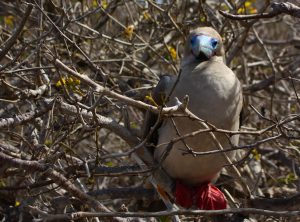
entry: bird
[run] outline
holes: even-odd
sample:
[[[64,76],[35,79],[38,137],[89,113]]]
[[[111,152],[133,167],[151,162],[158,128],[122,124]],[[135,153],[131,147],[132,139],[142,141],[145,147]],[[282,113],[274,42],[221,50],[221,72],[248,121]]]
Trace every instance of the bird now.
[[[237,77],[229,67],[224,63],[225,57],[225,52],[221,36],[213,27],[200,27],[190,31],[187,37],[183,54],[180,66],[180,76],[163,75],[151,95],[155,103],[161,106],[172,106],[176,105],[176,98],[181,102],[187,95],[189,99],[187,107],[194,115],[220,129],[235,131],[239,130],[240,124],[240,116],[243,104],[243,100],[241,84]],[[171,118],[166,118],[162,120],[158,126],[150,136],[148,143],[154,144],[153,153],[156,162],[161,164],[164,171],[176,181],[174,194],[176,203],[186,208],[195,207],[205,210],[223,209],[227,208],[227,201],[224,194],[216,187],[212,183],[218,176],[222,168],[228,163],[223,154],[219,153],[197,156],[190,154],[184,154],[184,150],[188,149],[199,152],[218,150],[218,148],[208,133],[202,133],[178,141],[173,144],[170,151],[168,145],[173,139],[193,132],[203,127],[196,121],[184,115],[179,115]],[[230,137],[222,133],[215,132],[215,136],[224,149],[230,149],[234,145],[238,145],[239,137],[236,133]],[[150,132],[157,119],[158,115],[150,112],[147,113],[144,128],[144,137]],[[232,161],[235,157],[235,151],[225,152]]]

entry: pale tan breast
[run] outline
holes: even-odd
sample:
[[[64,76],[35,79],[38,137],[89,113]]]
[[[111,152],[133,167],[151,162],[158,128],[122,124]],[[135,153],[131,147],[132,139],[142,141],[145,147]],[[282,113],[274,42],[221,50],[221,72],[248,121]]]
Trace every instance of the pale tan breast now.
[[[189,154],[185,155],[187,148],[183,142],[180,141],[174,144],[169,154],[162,164],[165,170],[174,178],[182,179],[192,184],[199,183],[212,179],[221,169],[227,162],[222,154],[212,154],[203,156],[199,156],[195,157]],[[200,134],[190,138],[184,140],[187,145],[195,151],[208,151],[218,149],[213,141],[209,135],[207,133],[203,134]],[[165,126],[160,129],[160,139],[159,137],[158,147],[155,152],[155,157],[158,161],[166,150],[166,145],[160,147],[159,144],[168,143],[172,139],[176,137],[176,132],[173,124],[168,121]],[[182,124],[176,121],[177,129],[181,135],[192,132],[199,128],[199,126],[195,126],[195,128],[190,128],[189,127],[190,131],[182,130],[187,125],[190,127],[196,123],[189,120],[181,120],[185,122]],[[224,135],[219,134],[215,134],[218,140],[222,145],[224,149],[231,147],[230,146],[228,140]],[[231,158],[233,158],[235,153],[231,152],[226,154]]]
[[[231,130],[238,130],[239,126],[239,116],[242,104],[242,96],[239,82],[233,73],[226,66],[225,75],[222,71],[224,64],[217,64],[221,71],[216,73],[209,73],[210,70],[201,69],[201,67],[191,74],[197,76],[184,76],[178,84],[171,98],[177,97],[181,100],[185,95],[189,95],[190,100],[189,109],[200,118],[207,120],[215,125],[219,128]],[[191,155],[183,155],[183,150],[187,149],[183,142],[179,142],[174,144],[172,149],[167,157],[162,164],[165,169],[172,177],[182,179],[192,184],[209,180],[216,175],[227,162],[222,154],[215,154],[195,157]],[[174,126],[172,122],[168,119],[159,130],[158,148],[155,151],[155,157],[158,161],[166,150],[166,145],[160,146],[159,144],[167,143],[172,139],[178,136]],[[184,140],[189,147],[196,151],[208,151],[218,149],[210,137],[206,132]],[[201,128],[199,124],[186,118],[175,118],[175,124],[180,135],[185,135]],[[226,136],[221,134],[216,135],[223,148],[230,148],[229,142]],[[234,136],[231,140],[236,145],[238,141],[238,136]],[[234,157],[234,152],[227,153],[231,159]],[[172,99],[169,104],[172,105]]]

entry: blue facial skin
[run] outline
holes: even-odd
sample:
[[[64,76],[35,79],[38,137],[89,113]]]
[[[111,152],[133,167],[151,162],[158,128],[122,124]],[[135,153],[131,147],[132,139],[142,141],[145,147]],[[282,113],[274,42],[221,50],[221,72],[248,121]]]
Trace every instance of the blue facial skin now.
[[[202,58],[203,56],[207,59],[211,58],[215,53],[215,51],[218,45],[218,40],[212,37],[204,35],[196,35],[191,38],[191,43],[190,41],[191,46],[191,50],[193,55],[198,59]]]

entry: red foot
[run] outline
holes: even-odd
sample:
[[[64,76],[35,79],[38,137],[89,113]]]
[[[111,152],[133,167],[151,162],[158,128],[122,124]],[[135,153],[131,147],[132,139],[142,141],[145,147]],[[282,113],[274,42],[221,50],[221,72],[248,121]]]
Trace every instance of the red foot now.
[[[176,202],[177,203],[183,207],[188,208],[192,207],[194,205],[203,210],[213,210],[226,209],[227,203],[227,202],[224,195],[219,189],[208,182],[202,184],[197,186],[191,186],[185,185],[179,181],[177,179],[176,184],[176,188],[175,192]]]

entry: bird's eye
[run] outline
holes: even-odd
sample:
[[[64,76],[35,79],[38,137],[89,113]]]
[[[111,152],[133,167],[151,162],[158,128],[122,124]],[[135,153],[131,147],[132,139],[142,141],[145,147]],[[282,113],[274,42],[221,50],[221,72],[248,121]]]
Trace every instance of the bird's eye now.
[[[211,42],[212,47],[215,48],[216,48],[218,44],[218,40],[216,39],[212,39]]]
[[[193,36],[190,41],[191,45],[194,45],[196,41],[197,36]]]

